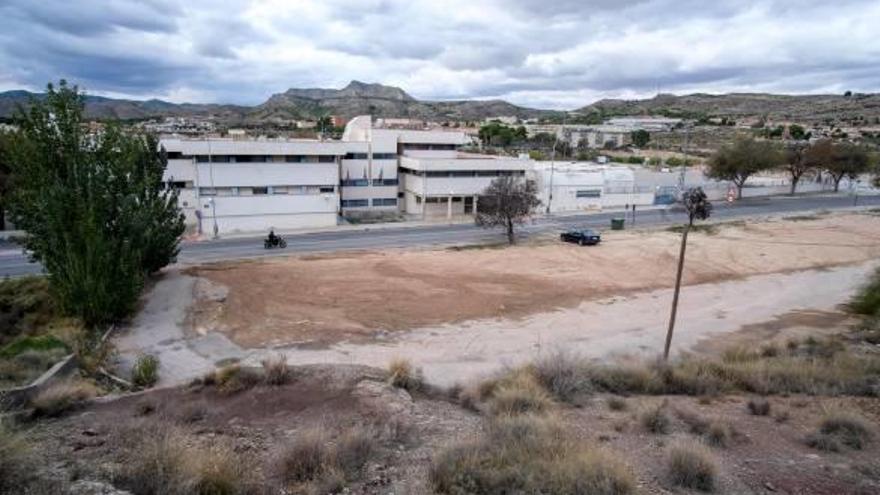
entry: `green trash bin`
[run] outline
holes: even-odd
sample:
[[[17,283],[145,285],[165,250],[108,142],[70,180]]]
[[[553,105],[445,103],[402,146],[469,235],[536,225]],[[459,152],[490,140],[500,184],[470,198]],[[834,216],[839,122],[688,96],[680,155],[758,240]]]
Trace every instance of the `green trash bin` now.
[[[614,230],[623,230],[624,228],[625,219],[623,218],[612,218],[611,221],[611,229]]]

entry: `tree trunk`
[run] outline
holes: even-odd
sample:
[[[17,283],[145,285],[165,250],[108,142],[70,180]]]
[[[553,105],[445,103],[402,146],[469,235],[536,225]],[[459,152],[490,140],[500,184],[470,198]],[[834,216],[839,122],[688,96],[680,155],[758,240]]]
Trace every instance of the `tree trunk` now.
[[[794,195],[795,194],[797,185],[799,181],[800,176],[794,177],[796,176],[792,176],[792,180],[791,184],[790,195]]]
[[[839,192],[839,185],[843,177],[843,175],[838,176],[834,175],[836,176],[832,176],[834,181],[834,187],[833,191],[835,192]]]
[[[737,189],[737,199],[740,200],[742,199],[743,184],[739,183],[735,183],[735,185]]]
[[[507,226],[507,235],[509,244],[511,245],[515,244],[514,225],[512,221],[508,219]]]
[[[676,279],[673,297],[671,312],[664,350],[664,361],[668,360],[675,323],[681,283],[683,271],[684,261],[688,234],[692,224],[692,220],[685,228],[683,233]]]

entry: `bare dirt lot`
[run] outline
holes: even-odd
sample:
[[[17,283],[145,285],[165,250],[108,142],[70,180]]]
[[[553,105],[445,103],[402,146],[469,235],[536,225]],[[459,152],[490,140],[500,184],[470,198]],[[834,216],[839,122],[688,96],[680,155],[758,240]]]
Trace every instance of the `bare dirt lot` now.
[[[202,278],[189,322],[197,331],[221,331],[237,344],[247,347],[290,345],[326,346],[343,340],[356,341],[381,333],[493,317],[515,318],[619,294],[668,287],[673,280],[680,235],[664,231],[605,232],[602,245],[590,247],[562,244],[547,238],[517,247],[373,252],[293,257],[271,260],[217,264],[189,269],[189,274]],[[725,225],[712,232],[695,232],[690,236],[684,279],[687,285],[742,278],[747,276],[853,264],[876,258],[880,255],[880,217],[866,214],[843,214]]]

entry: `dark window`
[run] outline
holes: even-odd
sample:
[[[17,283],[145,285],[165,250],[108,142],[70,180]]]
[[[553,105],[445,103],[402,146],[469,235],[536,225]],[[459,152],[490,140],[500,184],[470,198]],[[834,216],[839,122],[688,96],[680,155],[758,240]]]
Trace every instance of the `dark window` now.
[[[235,162],[239,163],[243,163],[256,162],[254,163],[263,162],[268,162],[268,157],[264,155],[236,155],[233,157]]]
[[[449,177],[450,175],[451,174],[447,171],[426,171],[427,177]]]
[[[255,195],[264,195],[268,194],[268,187],[253,187],[252,190],[252,194]]]
[[[362,159],[364,160],[368,158],[368,157],[367,153],[347,153],[345,156],[346,159]]]
[[[399,182],[397,178],[393,178],[395,179],[373,179],[373,186],[395,186],[399,184]]]
[[[174,152],[168,152],[167,154],[167,158],[170,159],[179,159],[183,158],[183,156],[181,152],[177,151],[172,151]]]
[[[367,199],[355,199],[353,200],[342,200],[342,207],[345,208],[366,207],[370,205]]]
[[[596,198],[601,197],[601,190],[597,189],[591,189],[587,190],[577,190],[576,195],[577,198]]]
[[[454,171],[450,173],[451,178],[452,177],[474,177],[475,175],[476,174],[472,171]]]
[[[342,180],[341,182],[342,186],[349,187],[364,187],[369,185],[369,181],[366,179],[350,179],[348,180]]]
[[[374,207],[379,206],[397,206],[397,198],[375,198],[371,200]]]
[[[374,159],[379,160],[392,159],[396,159],[398,154],[394,153],[374,153],[373,156]]]
[[[199,155],[197,156],[196,157],[196,161],[200,163],[207,163],[210,161],[208,155]]]
[[[320,193],[334,193],[335,191],[335,187],[331,186],[326,186],[328,187],[320,187],[319,190]]]
[[[300,155],[286,155],[285,157],[285,161],[289,163],[296,163],[303,162],[304,160],[304,156]]]
[[[336,161],[336,157],[331,155],[322,155],[318,156],[318,162],[321,163],[333,163]]]
[[[186,188],[187,183],[185,182],[187,181],[172,181],[174,182],[169,182],[169,187],[175,189],[181,189]]]

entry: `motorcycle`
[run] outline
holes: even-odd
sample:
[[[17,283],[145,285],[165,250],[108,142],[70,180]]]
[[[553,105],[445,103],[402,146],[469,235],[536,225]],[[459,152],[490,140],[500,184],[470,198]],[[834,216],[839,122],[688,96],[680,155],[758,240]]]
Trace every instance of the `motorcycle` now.
[[[285,240],[279,236],[274,236],[274,238],[267,237],[264,241],[264,249],[280,248],[282,249],[287,247],[287,244]]]

